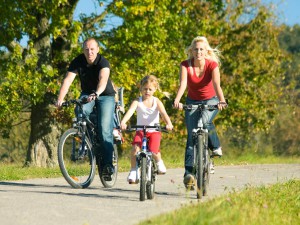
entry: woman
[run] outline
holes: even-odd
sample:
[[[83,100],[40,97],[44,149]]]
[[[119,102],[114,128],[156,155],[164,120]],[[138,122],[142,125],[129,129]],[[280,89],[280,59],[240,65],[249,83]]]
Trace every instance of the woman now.
[[[218,109],[221,110],[227,106],[220,83],[220,75],[219,68],[220,62],[219,58],[220,52],[216,49],[211,48],[206,38],[199,35],[198,37],[194,38],[191,44],[186,51],[188,59],[180,63],[180,84],[174,103],[174,108],[182,109],[182,103],[179,102],[187,87],[188,91],[186,100],[186,104],[195,104],[199,103],[212,104],[218,104]],[[185,112],[185,120],[188,132],[185,156],[185,166],[184,183],[186,187],[194,185],[194,175],[192,174],[194,153],[193,155],[192,138],[192,130],[197,127],[197,122],[199,119],[199,113],[195,113],[195,110]],[[218,112],[218,110],[204,112],[206,116],[204,122],[209,132],[209,141],[208,145],[214,155],[222,156],[222,151],[217,133],[216,133],[214,124],[212,122]]]

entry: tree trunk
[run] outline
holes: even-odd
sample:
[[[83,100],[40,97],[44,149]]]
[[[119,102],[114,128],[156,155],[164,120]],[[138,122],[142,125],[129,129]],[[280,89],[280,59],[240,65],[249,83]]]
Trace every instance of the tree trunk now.
[[[57,165],[57,148],[58,142],[61,132],[58,123],[55,123],[53,118],[51,115],[51,106],[47,103],[42,103],[33,106],[31,114],[31,128],[28,148],[26,162],[25,164],[28,166],[49,167],[53,167],[53,166]]]

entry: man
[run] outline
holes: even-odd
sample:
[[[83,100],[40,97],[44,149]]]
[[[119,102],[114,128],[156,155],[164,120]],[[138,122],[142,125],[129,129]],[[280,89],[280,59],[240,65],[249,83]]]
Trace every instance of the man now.
[[[103,160],[102,165],[105,165],[102,169],[104,179],[111,180],[111,176],[114,172],[114,168],[112,164],[113,148],[113,119],[115,104],[115,98],[114,100],[115,92],[112,83],[109,77],[110,75],[110,65],[107,59],[100,55],[98,42],[93,38],[87,38],[83,44],[83,53],[79,55],[74,59],[71,62],[59,92],[58,98],[56,104],[57,107],[61,107],[62,104],[71,84],[77,75],[79,75],[81,86],[81,91],[80,98],[88,98],[88,103],[83,106],[83,111],[85,115],[89,116],[92,111],[95,104],[98,112],[97,118],[98,124],[98,140],[103,153]],[[97,149],[98,153],[99,149]]]

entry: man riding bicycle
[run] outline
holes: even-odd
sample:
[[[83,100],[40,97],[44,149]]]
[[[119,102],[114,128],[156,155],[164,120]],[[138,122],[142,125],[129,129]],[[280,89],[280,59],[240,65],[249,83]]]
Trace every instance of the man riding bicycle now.
[[[112,163],[113,151],[113,120],[115,105],[115,91],[109,77],[110,75],[110,65],[107,59],[100,55],[98,42],[93,38],[87,38],[83,44],[83,53],[79,55],[74,59],[71,62],[66,75],[61,86],[56,104],[60,108],[69,89],[77,74],[78,75],[81,83],[81,91],[80,98],[87,98],[88,103],[83,106],[83,111],[85,115],[89,116],[92,112],[95,105],[96,104],[98,114],[97,119],[99,149],[96,149],[96,154],[100,152],[100,148],[103,149],[103,160],[102,165],[105,165],[102,169],[104,177],[110,180],[114,170]]]

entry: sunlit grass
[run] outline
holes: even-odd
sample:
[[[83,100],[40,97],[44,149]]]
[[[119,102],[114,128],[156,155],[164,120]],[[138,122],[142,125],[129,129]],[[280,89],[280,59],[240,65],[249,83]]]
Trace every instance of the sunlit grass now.
[[[203,203],[194,203],[178,210],[172,212],[140,223],[140,225],[144,225],[149,224],[154,225],[158,224],[171,225],[189,225],[194,224],[200,225],[204,224],[221,225],[253,225],[270,224],[274,225],[291,224],[300,224],[300,180],[291,180],[283,184],[277,184],[270,186],[262,186],[257,188],[251,187],[239,193],[232,193],[222,196]]]

